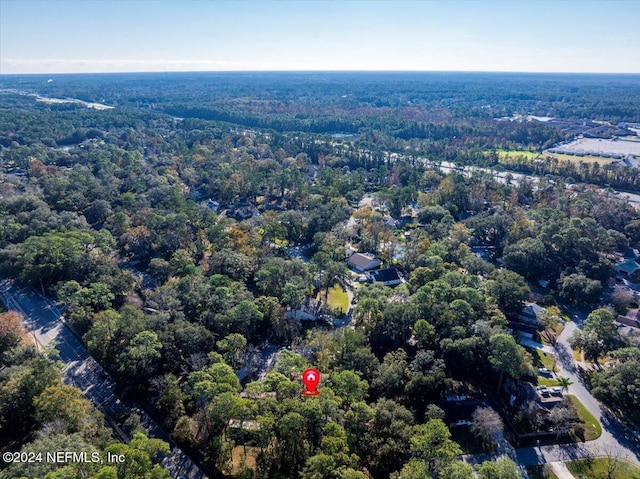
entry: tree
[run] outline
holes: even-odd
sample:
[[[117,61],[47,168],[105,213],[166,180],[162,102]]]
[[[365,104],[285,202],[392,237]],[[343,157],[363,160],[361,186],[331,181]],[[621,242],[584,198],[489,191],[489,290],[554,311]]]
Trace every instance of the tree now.
[[[605,462],[605,470],[607,479],[613,479],[619,476],[618,471],[628,459],[623,449],[618,444],[603,444],[600,449],[601,455],[604,456]]]
[[[58,369],[49,361],[41,357],[29,360],[16,370],[12,368],[7,370],[8,379],[0,383],[0,417],[2,417],[2,433],[22,439],[34,426],[35,411],[34,400],[49,386],[60,383],[60,375]]]
[[[625,289],[617,289],[612,293],[611,297],[614,307],[617,313],[622,315],[626,314],[628,309],[629,305],[633,303],[635,299],[633,292],[629,290]]]
[[[490,337],[490,352],[489,361],[496,371],[500,373],[498,385],[498,392],[501,388],[504,373],[508,374],[515,379],[519,378],[522,372],[524,364],[524,355],[521,348],[516,342],[513,337],[505,333],[500,333]]]
[[[40,437],[22,447],[20,452],[35,458],[37,454],[42,454],[43,461],[18,461],[11,464],[7,469],[2,472],[4,478],[35,478],[54,477],[55,472],[66,469],[66,475],[57,476],[65,478],[96,477],[100,464],[81,461],[66,467],[57,462],[44,460],[47,453],[54,454],[59,451],[85,451],[90,458],[92,454],[100,451],[79,433],[69,434],[56,433]]]
[[[301,434],[304,430],[305,424],[303,416],[296,412],[289,412],[283,416],[277,424],[276,429],[276,433],[277,443],[275,452],[280,472],[287,477],[297,477],[304,466],[309,454],[309,447],[307,441],[301,438]]]
[[[503,456],[495,461],[486,461],[482,463],[478,469],[478,475],[479,479],[522,479],[522,476],[518,470],[516,464],[510,459],[504,456]]]
[[[468,479],[474,477],[474,472],[473,467],[469,464],[462,461],[456,461],[451,464],[445,467],[440,475],[440,479]]]
[[[119,372],[124,375],[134,382],[138,382],[142,379],[151,377],[154,373],[161,355],[162,345],[158,339],[158,335],[152,331],[143,331],[135,335],[129,346],[119,357]]]
[[[336,395],[342,398],[344,406],[348,406],[357,401],[363,401],[366,397],[368,392],[369,386],[366,380],[361,379],[357,374],[349,370],[332,373],[329,379],[332,388]]]
[[[569,340],[572,347],[579,349],[584,353],[586,359],[594,361],[597,365],[600,357],[604,354],[620,347],[624,345],[624,340],[618,333],[615,323],[615,319],[609,311],[603,308],[594,310],[590,313],[585,321],[582,331],[576,330]]]
[[[105,452],[117,455],[125,455],[125,460],[116,464],[117,474],[117,478],[130,479],[164,479],[170,477],[169,472],[159,464],[153,464],[153,461],[160,455],[165,455],[169,453],[169,445],[165,442],[159,439],[149,438],[141,433],[135,433],[129,445],[120,443],[111,445],[105,448]]]
[[[413,336],[417,342],[418,346],[426,350],[432,343],[435,337],[435,328],[429,323],[423,319],[419,319],[415,324],[413,328]]]
[[[411,451],[426,462],[428,471],[431,473],[438,472],[451,463],[456,456],[463,454],[459,445],[450,439],[451,434],[443,421],[439,419],[431,419],[426,423],[414,427],[414,434],[410,439],[411,447]]]
[[[529,290],[527,285],[522,276],[512,271],[502,269],[493,272],[486,284],[488,292],[494,297],[499,307],[506,313],[516,314],[522,310],[523,302]]]
[[[611,354],[618,360],[611,366],[594,374],[591,379],[594,396],[626,414],[634,421],[640,420],[640,385],[640,354],[636,348],[624,348]]]
[[[392,400],[386,399],[380,399],[373,405],[373,418],[369,420],[370,427],[364,429],[364,433],[357,438],[354,449],[362,458],[375,478],[386,478],[394,471],[399,470],[408,458],[410,440],[412,433],[413,418],[411,412],[401,405]]]
[[[61,420],[65,423],[69,432],[80,432],[87,427],[87,422],[92,411],[91,403],[84,398],[81,391],[74,387],[63,384],[56,384],[48,387],[39,395],[34,399],[35,415],[40,424]]]
[[[427,465],[424,461],[416,458],[411,458],[402,468],[400,472],[396,472],[391,475],[391,479],[423,479],[431,476],[430,475]]]
[[[364,474],[356,470],[358,463],[358,457],[354,454],[350,454],[344,428],[335,422],[331,422],[326,425],[323,430],[323,435],[320,452],[308,459],[305,467],[300,476],[303,479],[330,479],[343,477],[346,473],[351,477],[359,477],[364,479]]]
[[[487,407],[477,407],[472,416],[473,422],[470,428],[471,432],[475,434],[485,441],[489,441],[504,430],[504,425],[502,420],[498,413],[494,409]]]
[[[505,267],[522,275],[527,278],[536,279],[544,274],[548,274],[553,265],[548,253],[542,241],[536,238],[526,238],[512,245],[508,245],[504,250],[503,263]]]
[[[574,273],[561,278],[559,287],[561,297],[575,304],[591,304],[596,302],[602,290],[602,286],[601,282],[587,277],[583,274]]]
[[[12,311],[0,314],[0,356],[11,349],[18,345],[22,337],[27,332],[23,325],[23,316],[19,313]]]
[[[572,407],[567,406],[563,407],[556,407],[550,412],[548,417],[549,421],[555,430],[558,438],[563,434],[568,434],[572,429],[574,425],[579,419],[574,408]]]
[[[564,392],[568,392],[568,387],[574,383],[568,378],[566,377],[558,377],[557,380],[559,386],[561,386],[561,387]]]
[[[224,338],[223,340],[219,341],[217,345],[219,350],[222,352],[226,362],[230,364],[236,370],[241,361],[241,354],[245,351],[247,344],[247,340],[242,334],[236,333],[232,333]]]
[[[562,317],[560,309],[556,306],[550,306],[544,310],[540,321],[544,329],[542,333],[547,339],[551,345],[556,345],[556,340],[555,329],[556,329]]]

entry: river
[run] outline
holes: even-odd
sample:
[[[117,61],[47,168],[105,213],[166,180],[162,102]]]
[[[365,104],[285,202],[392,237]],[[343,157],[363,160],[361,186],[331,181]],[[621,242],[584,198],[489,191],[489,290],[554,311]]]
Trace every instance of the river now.
[[[51,104],[76,104],[88,108],[99,110],[106,110],[113,109],[116,107],[94,102],[88,102],[83,100],[71,98],[65,98],[63,99],[44,96],[37,94],[15,89],[0,89],[0,93],[11,93],[35,98],[36,101]]]

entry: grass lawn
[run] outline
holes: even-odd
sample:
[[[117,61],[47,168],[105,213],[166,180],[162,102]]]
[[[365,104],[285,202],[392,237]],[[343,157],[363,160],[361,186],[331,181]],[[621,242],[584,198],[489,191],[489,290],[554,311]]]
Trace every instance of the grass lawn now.
[[[572,349],[574,359],[579,362],[583,362],[584,361],[581,350]]]
[[[588,441],[596,439],[602,435],[602,428],[600,424],[596,419],[582,404],[578,399],[578,398],[572,395],[564,395],[573,405],[576,409],[581,421],[584,423],[584,440]]]
[[[590,459],[566,462],[566,464],[570,472],[574,475],[576,479],[608,479],[608,471],[610,463],[615,470],[611,476],[614,479],[636,479],[640,478],[640,469],[629,463],[621,461],[614,465],[616,459],[602,458]]]
[[[528,474],[530,479],[558,479],[554,473],[549,470],[550,468],[546,465],[535,465],[531,466],[526,466],[525,468]]]
[[[528,159],[534,159],[541,155],[537,152],[533,152],[526,150],[511,150],[497,149],[496,151],[500,159],[511,157],[520,157],[522,156]]]
[[[327,303],[329,307],[333,310],[339,310],[343,313],[347,312],[349,304],[348,303],[348,297],[347,293],[344,289],[340,284],[336,283],[329,289]],[[324,296],[324,292],[320,292],[320,297],[323,298]]]
[[[533,366],[537,368],[546,368],[552,371],[554,366],[554,359],[552,354],[544,351],[532,348],[526,348],[527,351],[532,355],[533,359]]]
[[[554,387],[559,385],[558,380],[555,378],[546,377],[542,376],[537,376],[537,385],[541,386]]]

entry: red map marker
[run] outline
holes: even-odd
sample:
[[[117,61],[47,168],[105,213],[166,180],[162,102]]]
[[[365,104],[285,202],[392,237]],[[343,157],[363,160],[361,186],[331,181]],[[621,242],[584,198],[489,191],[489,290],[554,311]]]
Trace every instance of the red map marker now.
[[[317,369],[313,368],[308,368],[303,372],[302,376],[302,380],[305,386],[305,390],[301,393],[306,396],[316,396],[321,393],[316,389],[320,381],[320,373]]]

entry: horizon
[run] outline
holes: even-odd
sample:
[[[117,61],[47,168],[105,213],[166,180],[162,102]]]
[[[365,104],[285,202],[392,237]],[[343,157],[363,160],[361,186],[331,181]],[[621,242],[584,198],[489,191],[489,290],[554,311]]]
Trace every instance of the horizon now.
[[[160,71],[103,71],[81,72],[47,72],[25,73],[0,73],[0,77],[17,77],[22,76],[29,77],[42,76],[46,77],[65,76],[122,75],[147,75],[202,74],[387,74],[391,75],[400,74],[468,74],[511,75],[556,75],[579,76],[640,76],[640,72],[593,72],[587,71],[583,72],[567,71],[514,71],[480,70],[182,70]]]
[[[150,1],[112,2],[101,0],[89,2],[0,0],[0,74],[140,73],[187,72],[347,72],[364,71],[387,72],[578,73],[638,74],[640,70],[640,2],[616,1],[482,1],[347,1],[343,2],[321,1]]]

